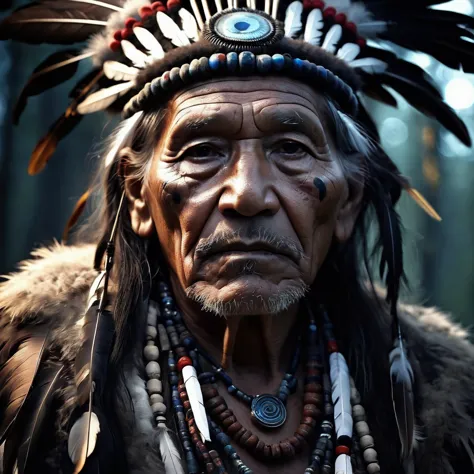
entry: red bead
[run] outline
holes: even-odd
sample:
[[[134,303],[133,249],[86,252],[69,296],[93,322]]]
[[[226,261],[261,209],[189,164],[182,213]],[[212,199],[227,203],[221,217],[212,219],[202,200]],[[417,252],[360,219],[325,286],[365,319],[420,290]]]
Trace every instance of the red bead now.
[[[192,365],[192,361],[190,357],[182,357],[178,360],[177,365],[177,367],[179,371],[182,371],[184,367]]]
[[[328,349],[329,353],[333,353],[338,352],[338,347],[336,342],[334,341],[328,341]]]
[[[144,23],[146,20],[154,15],[154,12],[152,12],[144,14],[141,18]]]
[[[120,30],[118,30],[114,32],[113,36],[114,40],[119,41],[123,40],[122,39],[122,35]]]
[[[327,7],[323,12],[323,17],[325,18],[329,16],[335,16],[336,14],[336,9],[332,7]]]
[[[362,48],[364,48],[366,45],[367,44],[365,39],[361,38],[358,38],[356,41],[357,44]]]
[[[122,39],[127,39],[131,36],[133,35],[133,30],[128,28],[123,28],[121,32]]]
[[[312,4],[313,8],[317,8],[318,9],[323,10],[325,5],[325,2],[321,0],[312,0]]]
[[[143,18],[148,15],[148,16],[152,14],[153,12],[152,8],[149,6],[142,6],[141,8],[140,6],[139,13],[140,17]]]
[[[303,7],[304,9],[308,9],[312,8],[312,2],[309,0],[304,0],[303,3]]]
[[[160,11],[158,10],[160,7],[164,7],[163,3],[160,1],[156,1],[151,4],[151,9],[155,12]]]
[[[139,27],[143,27],[143,23],[141,22],[136,22],[133,27],[134,28]]]
[[[138,21],[134,18],[130,17],[125,20],[125,28],[130,29],[134,26],[133,25]]]
[[[347,454],[345,455],[350,455],[350,449],[346,446],[340,445],[338,446],[337,446],[335,451],[336,455]]]
[[[337,13],[335,17],[335,22],[339,24],[344,25],[347,19],[346,15],[343,13]]]
[[[181,3],[180,2],[179,0],[169,0],[167,3],[167,8],[168,10],[172,10],[174,8],[179,7]]]
[[[345,28],[355,34],[357,31],[357,27],[355,23],[351,22],[346,22],[345,24]]]
[[[110,49],[115,52],[118,52],[120,49],[121,48],[120,41],[114,40],[109,45]]]

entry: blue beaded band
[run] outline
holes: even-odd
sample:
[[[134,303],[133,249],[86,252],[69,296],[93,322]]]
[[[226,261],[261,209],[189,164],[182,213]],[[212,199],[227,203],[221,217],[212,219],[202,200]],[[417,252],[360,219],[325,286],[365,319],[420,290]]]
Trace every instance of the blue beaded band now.
[[[178,90],[187,84],[202,81],[210,77],[236,75],[248,76],[253,75],[268,75],[280,73],[296,78],[325,94],[338,103],[342,110],[354,116],[357,112],[358,101],[353,89],[337,76],[323,66],[317,65],[307,60],[292,58],[288,55],[276,54],[272,56],[266,54],[256,55],[248,50],[243,52],[217,53],[208,58],[204,57],[192,60],[190,64],[185,64],[180,67],[175,67],[145,85],[143,89],[126,104],[123,113],[124,119],[128,118],[140,111],[148,111],[164,103],[172,93]]]

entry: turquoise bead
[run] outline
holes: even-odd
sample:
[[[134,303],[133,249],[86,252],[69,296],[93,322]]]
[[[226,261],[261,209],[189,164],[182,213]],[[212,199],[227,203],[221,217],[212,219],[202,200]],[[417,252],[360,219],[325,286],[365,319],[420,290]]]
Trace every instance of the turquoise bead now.
[[[279,54],[274,54],[272,57],[272,61],[273,69],[276,71],[281,71],[283,68],[285,64],[285,59],[283,55]]]
[[[245,51],[239,54],[239,60],[240,72],[245,74],[246,73],[250,73],[254,71],[255,67],[255,55],[249,51]]]
[[[209,66],[211,70],[216,71],[219,69],[220,65],[219,55],[217,54],[213,54],[209,59]]]
[[[301,59],[297,58],[296,58],[294,59],[293,60],[293,67],[296,72],[301,72],[303,68],[303,62]]]
[[[232,73],[236,71],[238,67],[239,62],[239,58],[237,53],[235,52],[231,52],[226,55],[226,59],[227,67],[228,72]]]

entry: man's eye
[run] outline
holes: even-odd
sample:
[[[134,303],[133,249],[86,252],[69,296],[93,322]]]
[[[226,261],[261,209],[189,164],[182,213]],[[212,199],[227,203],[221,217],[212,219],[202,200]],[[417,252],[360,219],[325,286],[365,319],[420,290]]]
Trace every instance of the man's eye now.
[[[187,150],[184,155],[187,157],[197,159],[203,159],[217,157],[222,154],[214,147],[206,144],[197,145]]]
[[[289,155],[299,155],[307,153],[307,151],[305,147],[296,142],[292,141],[288,141],[278,144],[278,145],[276,149],[277,152],[282,154]]]

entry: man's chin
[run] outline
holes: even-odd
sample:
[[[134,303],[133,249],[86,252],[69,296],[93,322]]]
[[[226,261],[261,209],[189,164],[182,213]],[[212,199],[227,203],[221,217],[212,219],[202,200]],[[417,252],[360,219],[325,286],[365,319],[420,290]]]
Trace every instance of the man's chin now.
[[[219,288],[207,282],[200,281],[187,288],[186,293],[189,298],[201,305],[203,310],[225,317],[235,315],[245,316],[250,315],[275,314],[285,311],[304,297],[309,287],[301,280],[285,280],[277,284],[266,281],[261,281],[257,278],[250,278],[243,282],[238,280],[229,283]]]

